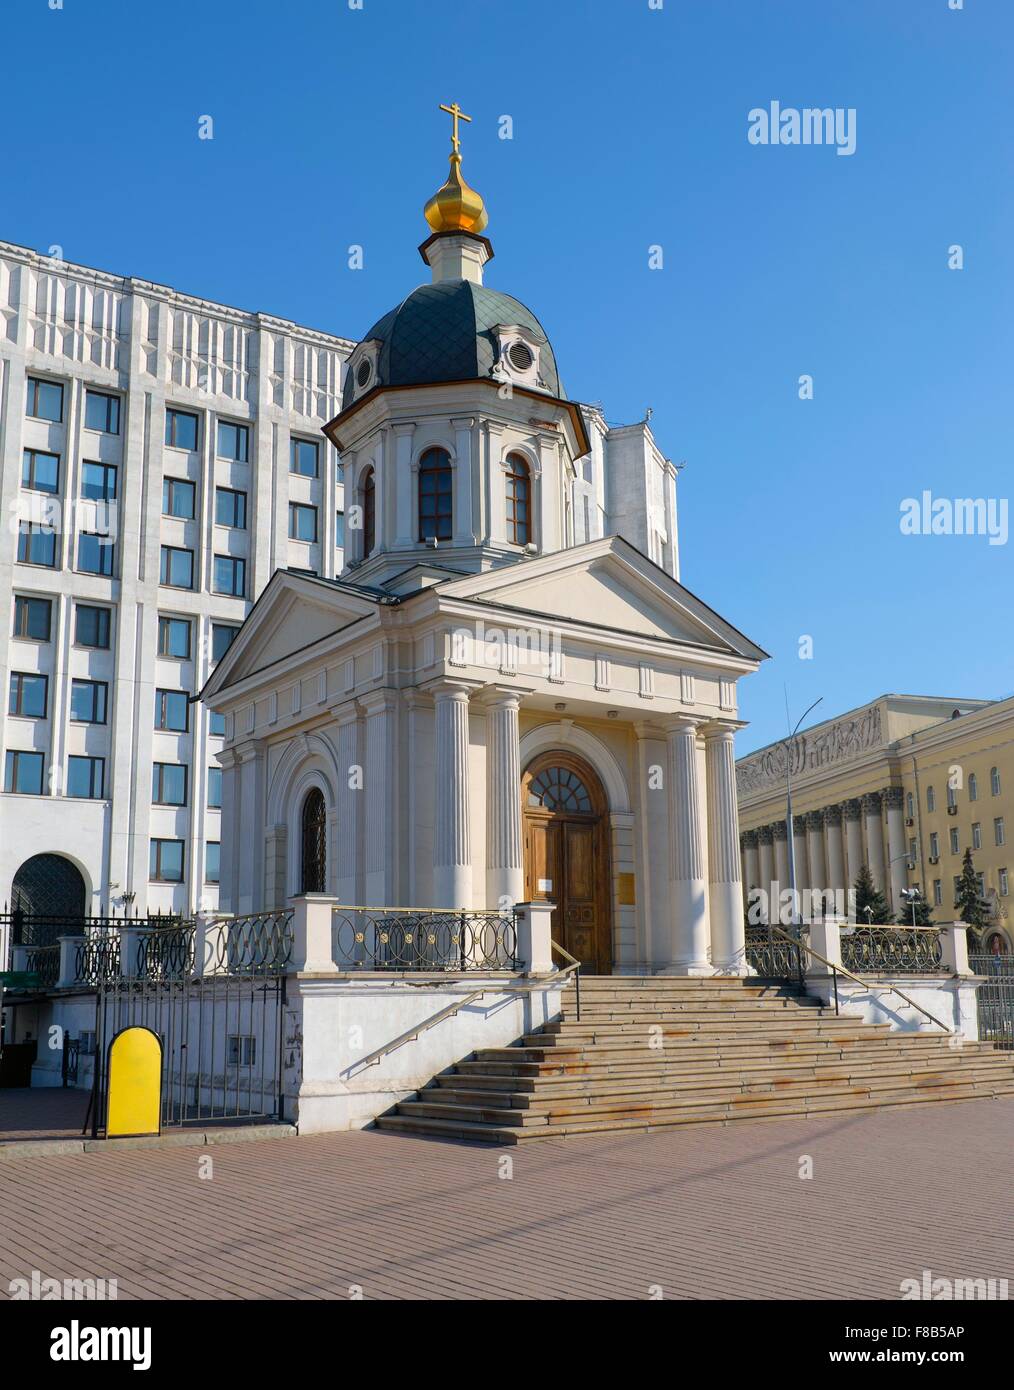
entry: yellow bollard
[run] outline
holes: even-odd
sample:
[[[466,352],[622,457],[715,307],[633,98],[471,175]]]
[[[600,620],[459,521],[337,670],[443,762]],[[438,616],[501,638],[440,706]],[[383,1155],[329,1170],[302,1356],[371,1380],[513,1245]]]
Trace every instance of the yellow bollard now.
[[[162,1045],[157,1035],[147,1027],[132,1026],[121,1030],[111,1041],[108,1056],[108,1099],[106,1129],[106,1138],[129,1136],[156,1135],[160,1134],[160,1117],[162,1058]]]

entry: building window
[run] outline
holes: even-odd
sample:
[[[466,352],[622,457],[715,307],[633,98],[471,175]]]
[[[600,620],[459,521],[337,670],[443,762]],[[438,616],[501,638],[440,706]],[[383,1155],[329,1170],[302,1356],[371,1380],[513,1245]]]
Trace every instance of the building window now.
[[[75,608],[75,641],[77,645],[90,648],[108,649],[110,645],[110,609],[89,605],[77,604]]]
[[[908,855],[909,863],[908,867],[914,870],[917,856],[917,841],[913,836],[909,841],[909,853]]]
[[[193,589],[193,569],[194,555],[192,550],[162,545],[161,553],[160,583],[165,586],[189,589]]]
[[[232,1066],[252,1067],[256,1065],[256,1035],[229,1035],[227,1039],[227,1065]]]
[[[973,823],[971,828],[972,836],[972,849],[977,850],[981,849],[981,823]]]
[[[317,788],[312,788],[304,799],[301,818],[302,844],[301,865],[301,892],[326,892],[326,811],[323,793]]]
[[[934,812],[936,808],[935,789],[931,786],[927,788],[927,812]]]
[[[30,377],[27,380],[27,398],[26,413],[31,417],[58,423],[62,422],[63,402],[63,385]]]
[[[55,532],[49,524],[21,521],[19,525],[17,557],[19,562],[29,564],[53,568],[56,564]]]
[[[530,472],[527,462],[518,454],[509,454],[507,461],[506,485],[507,525],[507,539],[518,545],[527,545],[531,539],[530,528],[530,495],[531,489]]]
[[[25,489],[53,494],[59,491],[59,455],[35,449],[24,449],[21,482]]]
[[[88,799],[101,799],[104,794],[104,759],[99,757],[77,756],[69,756],[66,795],[70,797]]]
[[[87,389],[85,403],[85,428],[94,431],[113,434],[120,434],[120,399],[115,396]]]
[[[1005,843],[1005,822],[1003,817],[996,817],[993,822],[994,828],[994,841],[996,846],[1003,846]]]
[[[218,767],[210,767],[208,772],[207,806],[212,809],[221,809],[222,803],[222,769]]]
[[[947,806],[951,807],[955,806],[957,801],[955,788],[948,783],[946,795]]]
[[[307,542],[315,542],[317,538],[317,507],[295,503],[289,503],[289,539]]]
[[[977,777],[973,772],[968,779],[968,798],[971,803],[977,800]]]
[[[173,732],[187,732],[188,725],[189,698],[186,692],[158,689],[155,694],[155,729]]]
[[[192,625],[189,619],[160,616],[158,622],[158,656],[189,661],[191,654],[191,641]]]
[[[913,793],[910,792],[906,794],[906,816],[909,820],[914,818],[914,798]]]
[[[154,763],[153,767],[151,800],[153,804],[181,807],[187,805],[187,766],[182,764]]]
[[[429,449],[422,457],[419,468],[419,541],[424,542],[431,539],[448,540],[452,538],[452,498],[453,476],[449,457],[443,449]]]
[[[246,517],[247,496],[245,492],[218,487],[215,494],[215,523],[220,526],[236,529],[245,529],[247,524]]]
[[[343,549],[345,544],[345,515],[343,511],[336,512],[336,523],[335,540],[336,548]]]
[[[363,531],[363,558],[367,558],[373,552],[376,542],[376,495],[374,470],[371,468],[366,471],[362,483]]]
[[[76,679],[72,681],[70,712],[70,720],[77,723],[105,724],[107,716],[107,685],[102,682]]]
[[[184,844],[182,840],[160,839],[151,839],[150,844],[150,880],[157,882],[183,882]]]
[[[163,481],[163,514],[182,519],[195,519],[196,488],[192,481],[167,476]]]
[[[344,465],[340,459],[336,463],[336,481],[338,485],[344,487]]]
[[[1009,886],[1008,871],[1006,867],[998,869],[998,878],[999,892],[1000,896],[1007,896],[1009,892]]]
[[[198,417],[194,414],[174,409],[168,407],[166,414],[165,443],[169,446],[192,452],[198,448]]]
[[[950,831],[950,852],[956,855],[959,851],[959,834],[957,828],[952,828]]]
[[[12,671],[10,677],[8,714],[22,718],[43,719],[47,718],[48,696],[48,676],[39,674]]]
[[[90,461],[83,463],[82,478],[82,496],[87,499],[107,502],[115,500],[117,495],[117,466]]]
[[[931,832],[929,839],[929,847],[930,857],[939,858],[939,838],[937,832]]]
[[[936,878],[933,882],[933,904],[938,907],[942,905],[942,880]]]
[[[205,862],[205,881],[210,884],[218,884],[220,880],[220,842],[209,841],[206,845]]]
[[[4,788],[5,792],[39,795],[43,793],[44,767],[44,755],[40,752],[29,752],[17,750],[9,750],[6,755]]]
[[[986,890],[984,872],[980,872],[976,874],[977,889],[980,898],[985,898]]]
[[[247,463],[248,459],[248,451],[249,431],[246,425],[229,423],[225,421],[219,421],[217,429],[217,456],[231,461]]]
[[[77,571],[112,578],[114,567],[114,546],[108,535],[82,531],[78,536]]]
[[[220,555],[214,555],[214,592],[239,597],[245,596],[245,559]]]
[[[226,718],[224,713],[212,712],[209,717],[209,735],[215,737],[225,737],[226,731]]]
[[[316,478],[318,474],[318,446],[315,442],[298,439],[291,439],[290,472],[296,474]]]
[[[217,663],[230,647],[239,629],[235,626],[213,623],[211,630],[211,653],[212,661]]]
[[[50,641],[52,602],[47,599],[15,596],[13,637],[44,642]]]
[[[992,767],[990,771],[991,787],[991,793],[994,797],[1000,795],[1001,789],[1000,775],[997,767]]]

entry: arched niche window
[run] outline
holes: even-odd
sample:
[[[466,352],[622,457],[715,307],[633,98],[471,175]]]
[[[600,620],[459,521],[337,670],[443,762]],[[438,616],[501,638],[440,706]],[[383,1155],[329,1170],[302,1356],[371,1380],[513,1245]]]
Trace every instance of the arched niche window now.
[[[424,542],[432,539],[451,540],[453,532],[452,489],[452,470],[448,454],[443,449],[429,449],[422,455],[419,467],[419,541]]]
[[[519,545],[527,545],[531,539],[531,479],[529,466],[524,458],[517,454],[509,454],[506,463],[506,508],[507,540]]]
[[[301,892],[324,892],[326,883],[326,807],[322,792],[317,788],[312,788],[307,794],[303,803],[301,818]]]
[[[364,475],[361,487],[362,495],[363,521],[363,559],[367,558],[373,551],[376,541],[375,474],[371,467]]]

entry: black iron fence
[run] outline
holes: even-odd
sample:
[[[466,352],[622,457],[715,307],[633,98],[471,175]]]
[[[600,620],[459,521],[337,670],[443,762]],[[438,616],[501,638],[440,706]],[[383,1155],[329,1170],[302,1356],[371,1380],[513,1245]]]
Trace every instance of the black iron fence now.
[[[802,986],[807,967],[808,957],[799,940],[787,932],[775,932],[767,926],[747,926],[746,931],[746,956],[748,964],[756,971],[758,976],[766,979],[791,980]],[[807,932],[804,926],[799,933],[803,943],[807,941]]]
[[[942,944],[938,928],[894,927],[857,926],[843,927],[840,936],[842,964],[846,969],[858,974],[931,974],[942,972]]]
[[[980,1040],[992,1042],[998,1048],[1014,1051],[1014,956],[981,952],[969,952],[969,965],[974,974],[985,979],[976,992]]]
[[[332,911],[332,950],[334,963],[339,970],[396,971],[441,971],[468,972],[517,969],[517,931],[514,913],[464,910],[339,907]]]

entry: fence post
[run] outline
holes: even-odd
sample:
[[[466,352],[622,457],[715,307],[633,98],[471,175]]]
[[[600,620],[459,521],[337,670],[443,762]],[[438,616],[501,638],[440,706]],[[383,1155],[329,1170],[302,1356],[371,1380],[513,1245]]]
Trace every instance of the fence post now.
[[[969,976],[973,973],[969,964],[967,937],[967,928],[965,922],[955,922],[941,928],[940,934],[941,950],[941,968],[947,973],[959,976]]]
[[[12,954],[12,970],[19,972],[26,972],[28,969],[28,946],[20,943],[12,945],[11,956]]]
[[[119,952],[120,966],[119,973],[122,978],[134,980],[141,976],[140,959],[142,928],[137,921],[132,921],[119,927]]]
[[[517,965],[527,975],[544,975],[552,973],[554,969],[551,941],[551,918],[556,905],[545,902],[527,902],[516,905],[517,940]]]
[[[77,977],[76,960],[77,946],[82,940],[81,936],[63,935],[58,937],[59,951],[59,971],[56,983],[58,988],[69,988],[78,982]]]
[[[289,898],[293,908],[292,931],[293,945],[289,970],[293,972],[333,972],[337,970],[332,953],[332,912],[339,899],[322,893],[306,893]]]
[[[228,923],[211,911],[200,909],[195,915],[195,932],[194,975],[203,976],[227,973],[228,969],[227,941]]]
[[[843,965],[841,950],[840,919],[833,917],[816,918],[810,925],[809,943],[813,950],[823,956],[830,962],[829,966],[814,958],[810,958],[806,973],[814,976],[829,977],[834,973],[831,967]]]

